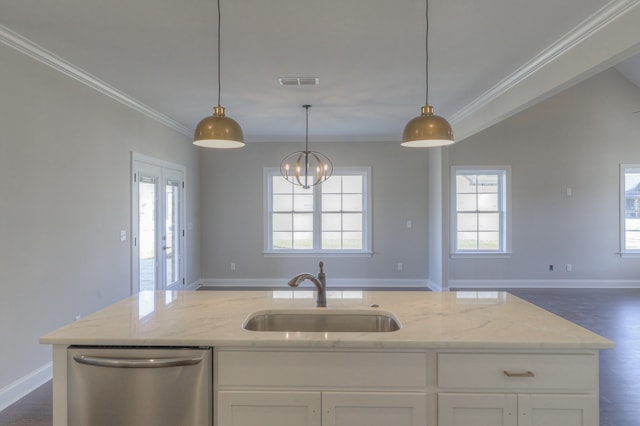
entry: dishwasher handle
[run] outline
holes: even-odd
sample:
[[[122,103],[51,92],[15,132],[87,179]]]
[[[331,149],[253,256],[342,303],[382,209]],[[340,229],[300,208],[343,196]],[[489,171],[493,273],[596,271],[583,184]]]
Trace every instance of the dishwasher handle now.
[[[204,360],[201,358],[184,357],[176,358],[145,358],[141,359],[131,358],[114,358],[100,357],[81,355],[74,355],[73,358],[77,363],[93,366],[112,368],[163,368],[185,366],[196,365]]]

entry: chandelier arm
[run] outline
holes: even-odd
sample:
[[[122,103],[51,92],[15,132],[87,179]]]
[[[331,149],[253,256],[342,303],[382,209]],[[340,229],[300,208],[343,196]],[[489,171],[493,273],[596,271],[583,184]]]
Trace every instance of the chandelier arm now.
[[[324,174],[323,171],[324,167],[317,166],[317,169],[315,175],[314,181],[314,185],[317,185],[322,179]],[[323,163],[319,156],[318,156],[316,152],[312,152],[309,154],[311,154],[319,165],[323,165]]]
[[[296,161],[296,168],[295,166],[296,172],[296,179],[299,185],[304,187],[305,185],[302,183],[301,178],[301,169],[300,160],[305,156],[306,152],[301,152]]]
[[[327,157],[325,156],[327,162],[325,163],[324,164],[325,168],[324,166],[323,174],[325,178],[325,180],[332,176],[333,170],[333,164],[331,160]]]
[[[295,177],[297,182],[301,185],[302,185],[300,179],[300,159],[302,158],[302,154],[300,154],[296,160],[295,165]]]
[[[308,188],[308,184],[309,164],[309,155],[308,146],[304,153],[304,184],[303,188]]]

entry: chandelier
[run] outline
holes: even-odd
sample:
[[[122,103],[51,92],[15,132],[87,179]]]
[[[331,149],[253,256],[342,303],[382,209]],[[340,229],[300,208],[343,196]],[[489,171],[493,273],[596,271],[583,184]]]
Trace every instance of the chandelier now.
[[[306,111],[306,125],[305,150],[293,152],[283,159],[280,166],[281,175],[289,182],[295,185],[300,186],[306,189],[320,184],[327,180],[332,174],[333,168],[331,160],[324,155],[318,152],[309,150],[308,145],[308,133],[309,135],[308,125],[309,109],[312,105],[301,105]]]

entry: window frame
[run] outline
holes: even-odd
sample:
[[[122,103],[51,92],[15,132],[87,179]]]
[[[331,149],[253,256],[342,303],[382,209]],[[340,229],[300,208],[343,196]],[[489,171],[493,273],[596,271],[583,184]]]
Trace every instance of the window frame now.
[[[511,242],[511,166],[452,166],[450,176],[450,257],[455,258],[473,257],[474,258],[485,257],[489,258],[494,257],[510,257],[512,253]],[[459,249],[457,246],[457,234],[458,230],[457,215],[457,185],[456,178],[460,172],[465,172],[468,174],[490,174],[499,176],[499,206],[498,211],[500,219],[499,230],[499,248],[495,250],[479,249]]]
[[[272,234],[272,176],[281,177],[280,169],[276,167],[265,167],[263,174],[264,194],[263,207],[263,228],[264,232],[263,239],[264,243],[263,252],[264,257],[316,257],[320,255],[331,257],[372,257],[372,217],[371,182],[371,167],[334,167],[332,177],[337,176],[357,175],[363,177],[362,210],[363,219],[362,232],[363,245],[362,249],[322,249],[321,244],[322,184],[313,187],[313,249],[273,249]]]
[[[640,164],[626,164],[620,163],[619,196],[619,226],[620,234],[619,239],[620,249],[619,253],[621,257],[640,257],[640,249],[629,249],[626,247],[627,243],[626,232],[626,188],[625,190],[626,182],[626,176],[628,171],[635,171],[640,174]]]

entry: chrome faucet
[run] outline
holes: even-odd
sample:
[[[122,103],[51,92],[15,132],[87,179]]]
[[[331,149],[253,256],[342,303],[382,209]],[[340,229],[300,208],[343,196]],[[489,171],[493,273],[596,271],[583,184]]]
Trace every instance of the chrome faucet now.
[[[319,268],[320,270],[317,278],[313,275],[309,273],[302,273],[295,276],[288,282],[288,285],[292,287],[298,287],[301,282],[305,280],[311,281],[316,286],[317,294],[316,307],[327,307],[326,288],[326,277],[323,268],[324,265],[322,261],[319,264]]]

